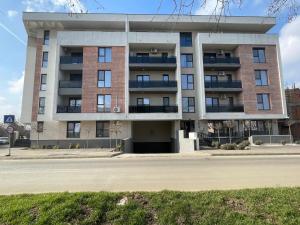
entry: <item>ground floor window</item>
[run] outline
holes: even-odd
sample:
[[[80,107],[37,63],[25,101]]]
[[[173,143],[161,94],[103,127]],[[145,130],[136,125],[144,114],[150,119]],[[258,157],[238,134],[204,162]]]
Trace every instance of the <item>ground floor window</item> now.
[[[68,122],[67,125],[67,138],[80,138],[80,122]]]
[[[96,137],[109,137],[110,131],[110,122],[108,121],[99,121],[97,122],[96,123]]]

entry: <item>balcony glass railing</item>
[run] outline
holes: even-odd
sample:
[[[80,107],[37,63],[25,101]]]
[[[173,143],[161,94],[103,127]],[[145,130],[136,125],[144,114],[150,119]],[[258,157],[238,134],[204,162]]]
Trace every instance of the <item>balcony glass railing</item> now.
[[[61,56],[60,59],[60,64],[82,64],[83,62],[83,57],[81,56]]]
[[[59,88],[82,88],[82,81],[74,81],[66,80],[62,80],[60,81],[59,82]]]
[[[240,61],[239,57],[227,57],[223,58],[211,57],[204,57],[203,59],[203,63],[206,64],[240,64]]]
[[[177,113],[178,111],[178,106],[129,106],[129,112],[132,113]]]
[[[242,105],[221,105],[217,106],[206,106],[206,112],[244,112],[244,106]]]
[[[242,88],[242,84],[241,81],[237,80],[233,81],[219,81],[215,82],[205,81],[205,88]]]
[[[81,113],[81,106],[57,106],[57,113]]]
[[[152,81],[140,81],[130,80],[129,83],[129,88],[149,88],[166,87],[177,87],[177,81],[156,81],[158,80]]]
[[[176,57],[174,56],[167,57],[155,56],[130,56],[129,59],[129,63],[161,63],[176,64]]]

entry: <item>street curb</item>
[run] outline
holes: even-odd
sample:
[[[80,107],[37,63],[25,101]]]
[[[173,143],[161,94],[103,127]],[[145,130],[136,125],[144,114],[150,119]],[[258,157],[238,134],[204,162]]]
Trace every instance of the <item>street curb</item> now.
[[[272,156],[276,156],[276,155],[280,156],[287,155],[287,156],[294,155],[300,155],[300,153],[244,153],[246,154],[240,153],[228,153],[224,154],[220,153],[213,153],[209,155],[214,156],[268,156],[268,155]]]

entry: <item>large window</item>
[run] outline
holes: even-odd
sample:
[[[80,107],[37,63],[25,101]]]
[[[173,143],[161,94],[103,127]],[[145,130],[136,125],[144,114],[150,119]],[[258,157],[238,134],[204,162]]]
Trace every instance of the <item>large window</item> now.
[[[136,77],[138,82],[145,82],[150,81],[150,76],[148,75],[137,75]]]
[[[180,35],[180,46],[183,47],[192,47],[192,33],[190,32],[181,32]]]
[[[184,68],[192,68],[193,66],[193,55],[191,54],[181,54],[181,67]]]
[[[49,45],[49,40],[50,34],[49,30],[45,30],[44,32],[44,36],[43,43],[45,45]]]
[[[40,85],[40,90],[42,91],[46,91],[46,90],[47,75],[46,74],[42,74],[41,76]]]
[[[206,97],[206,106],[210,107],[214,107],[215,108],[219,107],[219,99],[216,97]]]
[[[111,86],[111,71],[109,70],[101,70],[99,71],[98,72],[98,87],[102,88],[103,87],[110,88]]]
[[[69,99],[69,106],[74,107],[80,107],[81,106],[81,102],[82,102],[81,98],[77,98],[74,97],[70,98]]]
[[[45,97],[40,97],[39,100],[39,106],[38,113],[40,114],[44,114],[45,112]]]
[[[108,121],[99,121],[97,122],[96,123],[96,137],[109,137],[110,135],[110,122]]]
[[[270,110],[270,99],[269,94],[265,94],[266,93],[262,94],[257,94],[257,109],[262,110]]]
[[[112,60],[112,49],[108,47],[102,48],[104,47],[100,47],[98,50],[98,61],[101,63],[110,63]]]
[[[42,67],[45,68],[48,66],[48,52],[43,52],[42,61]]]
[[[80,138],[80,122],[68,122],[67,125],[67,138]]]
[[[193,90],[194,88],[194,75],[192,74],[182,74],[181,77],[181,81],[182,89],[185,90]]]
[[[149,106],[150,104],[150,99],[148,98],[137,98],[137,106]]]
[[[98,112],[110,112],[111,110],[111,95],[98,95],[97,108]]]
[[[255,76],[256,82],[256,86],[267,86],[268,84],[268,78],[267,71],[265,70],[255,70]]]
[[[265,53],[265,49],[263,48],[253,48],[253,62],[256,63],[264,63],[266,62]]]
[[[183,112],[186,113],[194,113],[195,111],[195,98],[193,97],[183,97],[182,100]]]

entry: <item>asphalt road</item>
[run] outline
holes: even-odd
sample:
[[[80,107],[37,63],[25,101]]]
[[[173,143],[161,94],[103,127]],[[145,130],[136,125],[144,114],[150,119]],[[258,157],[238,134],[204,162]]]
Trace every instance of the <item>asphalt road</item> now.
[[[173,190],[192,191],[218,189],[232,189],[262,187],[291,186],[300,186],[300,156],[249,157],[227,157],[188,158],[184,157],[179,158],[169,157],[129,158],[93,159],[26,160],[0,160],[0,194],[31,193],[46,192],[69,191],[146,191]]]

